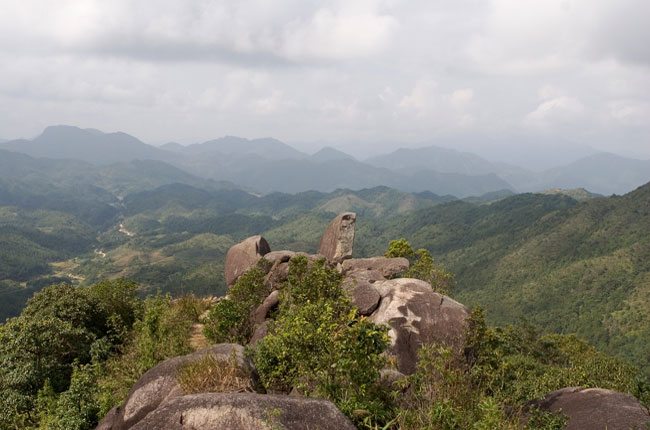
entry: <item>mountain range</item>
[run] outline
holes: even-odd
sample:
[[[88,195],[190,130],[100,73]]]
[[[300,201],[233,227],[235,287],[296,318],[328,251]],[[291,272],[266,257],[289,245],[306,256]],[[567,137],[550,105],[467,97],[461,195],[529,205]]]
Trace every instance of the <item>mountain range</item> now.
[[[185,146],[171,142],[156,148],[124,133],[104,133],[100,131],[60,125],[46,128],[41,135],[32,140],[21,139],[0,143],[0,149],[23,153],[37,158],[72,159],[102,166],[120,162],[131,162],[135,160],[151,160],[166,163],[197,177],[231,182],[262,193],[277,191],[294,193],[311,190],[329,192],[339,188],[359,189],[380,186],[386,186],[408,192],[430,191],[440,195],[450,194],[462,198],[503,190],[516,192],[539,191],[551,188],[584,188],[588,191],[604,195],[623,194],[650,180],[650,160],[635,160],[608,153],[598,153],[564,165],[559,153],[557,167],[537,172],[504,163],[491,162],[475,154],[434,146],[422,148],[401,148],[391,153],[360,160],[328,146],[311,155],[302,152],[276,139],[266,138],[252,140],[230,136]]]
[[[226,251],[234,244],[254,234],[263,234],[276,248],[316,252],[321,233],[335,214],[346,211],[357,212],[359,239],[354,242],[358,257],[384,254],[390,240],[404,237],[417,248],[427,248],[438,262],[457,276],[456,297],[468,305],[483,304],[494,322],[503,325],[524,316],[549,332],[578,333],[603,350],[629,357],[639,364],[647,365],[647,319],[643,311],[648,296],[650,184],[622,196],[600,197],[583,189],[569,190],[553,189],[535,194],[501,190],[463,199],[426,190],[426,177],[463,178],[463,174],[424,170],[404,179],[403,187],[422,188],[412,193],[383,186],[358,190],[342,188],[328,193],[314,190],[295,193],[270,192],[262,195],[248,188],[191,174],[183,168],[162,161],[130,159],[112,164],[93,164],[83,160],[37,158],[0,149],[0,319],[17,314],[30,294],[49,284],[64,281],[85,284],[123,277],[137,281],[143,291],[207,294],[224,294],[223,265]],[[294,162],[308,167],[294,180],[309,188],[317,176],[308,170],[324,166],[336,175],[322,176],[334,186],[345,184],[346,171],[360,165],[365,175],[391,175],[394,170],[354,160],[330,149],[315,156],[265,161],[258,165],[290,169]],[[269,180],[264,171],[250,169],[251,184]],[[483,177],[503,181],[490,172]],[[476,165],[482,161],[467,156]],[[235,154],[245,161],[246,153]]]

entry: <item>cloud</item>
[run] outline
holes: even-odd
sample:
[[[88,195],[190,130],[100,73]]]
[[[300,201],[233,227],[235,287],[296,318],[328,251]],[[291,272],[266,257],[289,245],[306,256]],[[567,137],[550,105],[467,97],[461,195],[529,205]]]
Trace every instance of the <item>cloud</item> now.
[[[424,113],[434,107],[436,103],[438,84],[436,81],[430,78],[421,78],[415,85],[409,94],[403,97],[398,106],[402,108],[414,110],[420,113]]]
[[[572,97],[562,96],[543,101],[534,111],[527,114],[524,121],[526,125],[545,129],[549,129],[561,125],[570,125],[580,118],[585,110],[584,105],[577,99]]]
[[[644,67],[650,67],[650,46],[647,42],[650,38],[650,27],[647,20],[650,15],[650,2],[643,0],[620,0],[609,2],[597,2],[603,10],[592,24],[585,48],[585,52],[594,59],[613,58],[621,62]]]
[[[613,100],[608,105],[610,115],[613,120],[619,123],[630,126],[642,126],[647,125],[648,119],[650,116],[650,102],[646,101],[630,100]]]
[[[460,108],[468,104],[472,99],[474,95],[474,91],[470,88],[461,89],[454,91],[450,97],[450,101],[452,105],[457,108]]]
[[[558,135],[614,152],[623,135],[629,148],[650,155],[650,125],[646,119],[650,110],[650,26],[646,25],[650,4],[645,0],[433,0],[326,0],[321,2],[242,0],[160,0],[153,2],[130,0],[4,0],[0,26],[0,137],[33,136],[45,125],[59,123],[130,132],[145,140],[160,141],[196,136],[207,139],[227,133],[247,137],[272,136],[291,142],[393,142],[393,146],[440,139],[462,143],[464,133],[480,136],[482,141],[518,140],[521,133],[553,140]]]
[[[41,52],[37,42],[43,42],[47,49],[65,53],[105,55],[140,59],[148,61],[213,61],[249,65],[273,65],[307,61],[329,61],[371,55],[381,50],[389,40],[398,23],[391,15],[383,12],[380,2],[367,1],[358,3],[334,2],[326,6],[295,1],[281,1],[270,3],[262,0],[237,2],[217,1],[182,1],[164,0],[153,3],[130,0],[115,0],[108,2],[97,0],[74,1],[63,0],[54,7],[52,2],[35,0],[31,9],[19,2],[9,1],[12,5],[4,16],[19,15],[18,23],[9,19],[0,19],[0,24],[5,24],[5,35],[20,29],[29,22],[35,31],[30,31],[30,41],[18,49],[24,52],[26,48]],[[48,14],[37,13],[40,7]]]

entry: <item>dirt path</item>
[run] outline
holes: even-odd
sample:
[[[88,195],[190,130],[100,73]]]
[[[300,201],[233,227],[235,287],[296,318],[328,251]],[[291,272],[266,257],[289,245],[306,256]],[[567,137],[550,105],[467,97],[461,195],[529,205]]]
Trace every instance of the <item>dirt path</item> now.
[[[207,347],[211,344],[209,340],[204,336],[203,331],[204,325],[200,321],[207,317],[209,310],[206,310],[199,318],[199,322],[195,323],[192,328],[190,332],[189,342],[191,347],[194,351],[197,351]]]
[[[123,224],[121,222],[119,232],[125,234],[130,237],[134,236],[134,233],[129,231],[125,229]]]

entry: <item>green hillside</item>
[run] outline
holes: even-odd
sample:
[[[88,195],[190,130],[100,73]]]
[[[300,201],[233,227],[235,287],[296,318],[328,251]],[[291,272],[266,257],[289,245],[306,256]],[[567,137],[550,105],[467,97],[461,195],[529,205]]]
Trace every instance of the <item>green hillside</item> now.
[[[637,364],[649,365],[650,321],[644,308],[650,296],[650,228],[649,217],[650,183],[622,197],[599,198],[584,192],[553,190],[549,193],[508,195],[508,191],[465,200],[428,193],[411,194],[383,187],[354,191],[342,189],[327,194],[313,191],[296,194],[275,193],[259,196],[229,185],[200,180],[159,162],[133,162],[93,169],[78,164],[78,170],[63,172],[57,167],[74,167],[61,160],[48,170],[48,162],[20,156],[0,180],[0,318],[19,314],[25,299],[48,283],[62,279],[83,285],[124,277],[138,281],[142,293],[160,291],[173,293],[224,294],[223,262],[229,246],[253,234],[263,234],[274,249],[292,249],[315,253],[323,230],[334,215],[349,210],[357,212],[356,256],[382,255],[391,239],[405,237],[416,248],[427,248],[441,265],[457,276],[456,298],[469,305],[481,304],[486,307],[492,324],[508,324],[525,318],[549,332],[577,333],[604,351],[632,359]],[[46,181],[35,176],[42,163]],[[20,169],[30,174],[21,179]]]
[[[427,248],[457,279],[457,299],[469,305],[481,304],[486,307],[492,322],[498,324],[512,323],[524,318],[551,332],[576,333],[606,352],[627,357],[644,366],[650,365],[650,318],[646,308],[650,293],[650,183],[622,197],[598,198],[581,203],[560,194],[552,195],[527,194],[515,196],[490,205],[476,206],[459,201],[416,212],[385,224],[372,222],[360,224],[358,239],[362,254],[375,254],[390,237],[404,237],[412,241],[414,246]]]

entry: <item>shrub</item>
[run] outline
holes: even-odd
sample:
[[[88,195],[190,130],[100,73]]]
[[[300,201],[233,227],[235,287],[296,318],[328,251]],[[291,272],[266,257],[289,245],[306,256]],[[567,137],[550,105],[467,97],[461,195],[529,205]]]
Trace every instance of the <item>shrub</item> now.
[[[620,359],[607,356],[573,335],[543,335],[534,327],[524,322],[520,324],[499,328],[486,327],[483,310],[478,307],[473,310],[470,320],[466,351],[472,364],[471,372],[476,384],[483,387],[485,391],[509,405],[519,405],[529,400],[542,397],[549,392],[568,386],[600,387],[634,394],[639,372],[636,368]]]
[[[269,262],[262,259],[259,264],[240,276],[229,292],[228,298],[222,299],[212,307],[205,321],[204,334],[207,338],[216,343],[235,343],[246,344],[253,333],[252,314],[256,308],[270,292],[264,284],[265,271],[261,268]]]
[[[493,396],[474,380],[470,366],[464,359],[457,356],[449,349],[435,345],[425,345],[419,352],[419,360],[417,372],[409,377],[410,387],[401,401],[402,408],[399,415],[398,422],[400,430],[421,429],[441,430],[468,429],[484,430],[501,429],[516,429],[559,430],[564,428],[567,418],[550,413],[535,411],[528,422],[521,422],[519,414],[506,414],[508,409],[498,396]]]
[[[124,341],[126,334],[132,327],[134,323],[142,311],[142,302],[137,296],[137,284],[133,281],[121,279],[110,281],[103,281],[84,290],[90,298],[97,306],[106,322],[106,326],[105,331],[112,343],[120,343]]]
[[[89,430],[95,428],[98,422],[99,405],[97,399],[97,388],[94,370],[90,365],[75,367],[70,383],[69,389],[59,395],[56,394],[51,385],[47,382],[39,392],[37,401],[39,420],[39,427],[54,430]]]
[[[323,259],[310,264],[305,257],[296,257],[291,260],[290,272],[287,283],[283,287],[279,312],[276,321],[270,325],[270,334],[257,344],[253,352],[254,360],[262,381],[267,389],[285,391],[296,388],[307,396],[314,395],[330,399],[347,415],[359,424],[375,425],[389,420],[392,412],[387,392],[379,386],[380,371],[387,362],[383,353],[388,345],[387,327],[375,325],[364,318],[357,318],[356,312],[340,287],[341,277],[337,272],[327,267]]]
[[[385,255],[387,257],[403,257],[409,259],[410,263],[410,269],[403,273],[403,276],[422,280],[430,284],[435,292],[450,296],[455,285],[455,280],[453,275],[436,266],[432,257],[428,250],[422,249],[414,251],[411,246],[404,238],[398,240],[394,240],[389,243],[389,248]]]
[[[638,380],[639,370],[619,359],[606,356],[573,335],[541,335],[537,329],[526,323],[501,328],[486,326],[483,310],[477,306],[469,317],[464,358],[453,354],[451,350],[435,345],[425,345],[419,352],[418,370],[409,378],[410,386],[407,395],[402,398],[399,423],[401,429],[489,429],[494,428],[563,429],[568,419],[564,416],[537,410],[527,411],[526,406],[530,400],[542,398],[549,392],[569,386],[578,386],[606,388],[638,395],[646,393],[646,386]],[[524,411],[530,416],[526,422],[520,422]]]
[[[127,341],[120,349],[120,355],[116,355],[110,358],[104,363],[98,366],[98,398],[101,417],[113,407],[124,401],[132,385],[148,370],[165,359],[189,353],[191,349],[189,342],[189,333],[196,321],[202,303],[192,296],[174,300],[169,296],[156,295],[148,297],[144,300],[142,316],[135,323]]]

